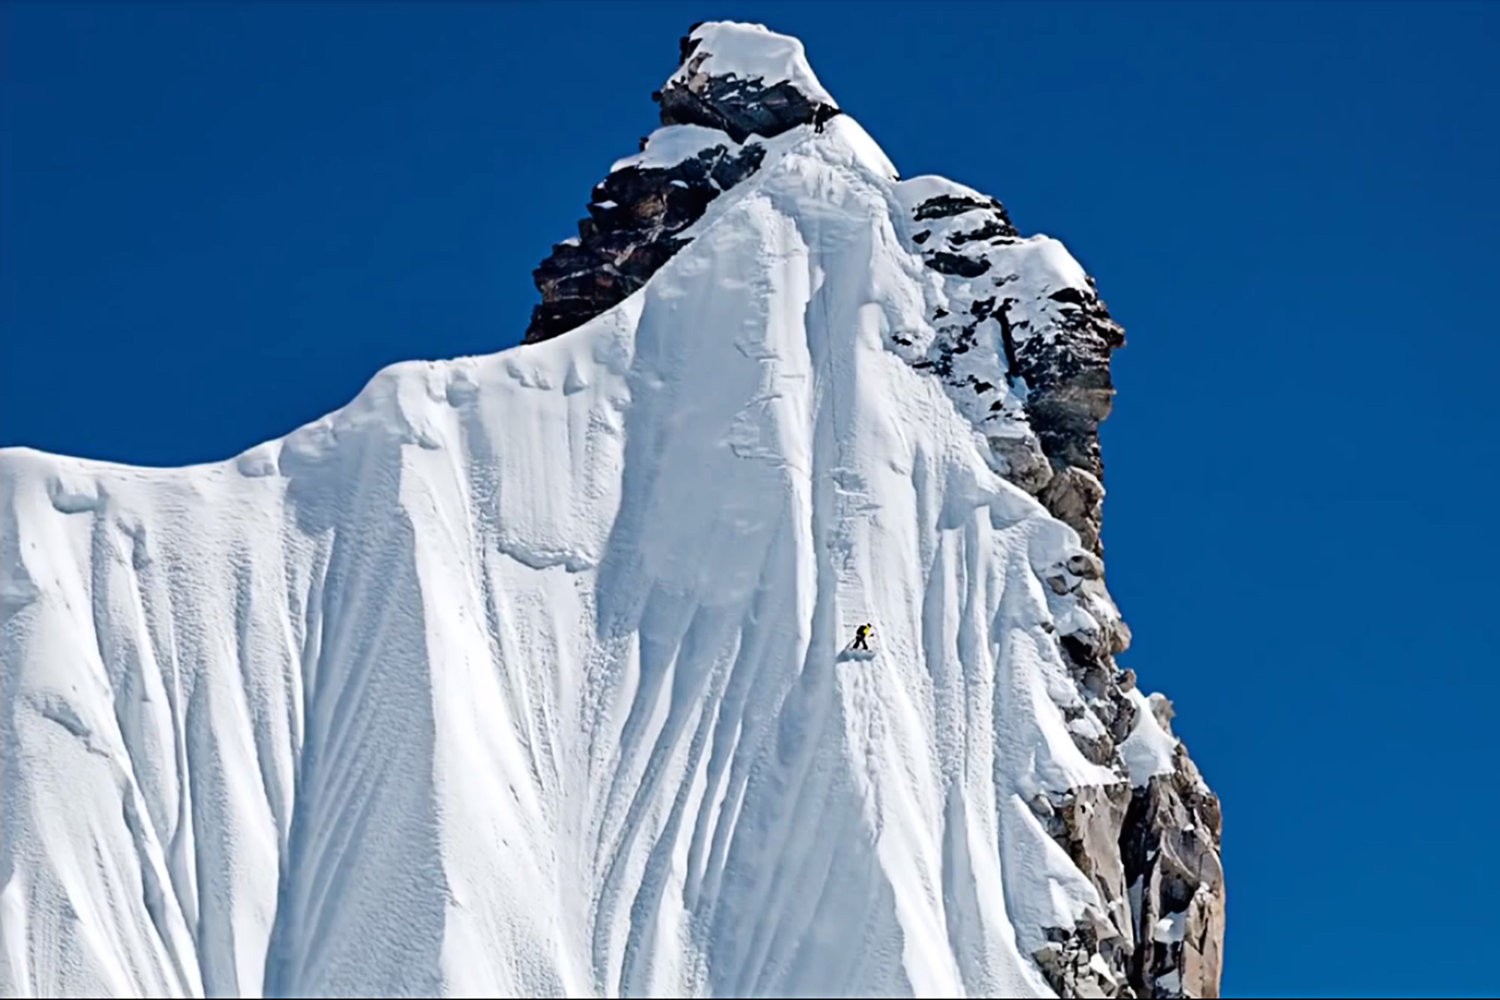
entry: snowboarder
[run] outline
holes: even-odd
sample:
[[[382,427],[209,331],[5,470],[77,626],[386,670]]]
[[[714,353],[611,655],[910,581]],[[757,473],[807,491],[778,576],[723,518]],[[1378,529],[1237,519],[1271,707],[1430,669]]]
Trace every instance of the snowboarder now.
[[[857,627],[853,644],[851,649],[868,651],[867,639],[873,630],[873,626],[869,624],[862,624]]]

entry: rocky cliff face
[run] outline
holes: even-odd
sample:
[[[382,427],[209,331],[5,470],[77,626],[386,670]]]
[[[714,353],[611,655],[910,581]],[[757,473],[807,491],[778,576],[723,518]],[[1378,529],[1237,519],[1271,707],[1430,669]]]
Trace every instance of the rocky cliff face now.
[[[1046,585],[1071,608],[1055,638],[1084,700],[1064,706],[1073,740],[1088,761],[1116,770],[1119,782],[1039,795],[1029,804],[1037,819],[1093,883],[1105,905],[1072,926],[1049,928],[1049,942],[1033,956],[1054,989],[1064,996],[1140,997],[1217,996],[1221,970],[1224,904],[1220,806],[1181,744],[1170,736],[1170,706],[1160,695],[1144,696],[1114,658],[1128,649],[1130,633],[1105,589],[1102,540],[1103,466],[1097,430],[1113,406],[1110,354],[1126,342],[1089,276],[1070,273],[1071,259],[1054,259],[1051,241],[1023,238],[999,201],[951,182],[925,177],[907,192],[911,216],[904,236],[943,288],[924,330],[889,330],[886,345],[915,368],[930,372],[990,444],[993,467],[1076,531],[1084,549],[1046,572]],[[719,69],[702,37],[692,32],[681,41],[681,68],[656,95],[663,126],[692,126],[691,146],[653,156],[643,139],[641,155],[621,162],[596,188],[577,237],[556,245],[534,274],[542,297],[525,336],[528,342],[548,339],[584,323],[641,288],[689,239],[683,235],[716,198],[760,169],[766,149],[757,141],[803,127],[817,132],[840,109],[816,83]],[[1145,720],[1175,746],[1168,768],[1142,764],[1138,737]]]
[[[998,470],[1077,531],[1087,550],[1052,568],[1045,580],[1055,595],[1072,595],[1085,610],[1084,620],[1057,637],[1085,705],[1066,708],[1074,741],[1087,759],[1121,771],[1119,783],[1081,788],[1032,800],[1032,810],[1097,887],[1108,908],[1073,927],[1052,928],[1050,944],[1036,955],[1053,987],[1064,996],[1216,997],[1221,973],[1224,903],[1219,803],[1178,741],[1169,774],[1133,773],[1127,742],[1143,709],[1169,734],[1170,706],[1158,695],[1146,700],[1135,689],[1134,672],[1119,669],[1114,657],[1128,649],[1131,634],[1105,590],[1102,541],[1103,465],[1097,430],[1113,406],[1110,353],[1124,344],[1124,333],[1098,295],[1094,281],[1049,280],[1054,272],[1034,265],[1033,254],[998,201],[955,187],[933,193],[912,207],[912,238],[930,269],[945,276],[948,305],[930,317],[935,334],[924,356],[912,363],[942,377],[956,401],[999,394],[993,377],[974,372],[991,364],[980,344],[998,343],[1006,376],[1024,388],[1022,414],[1007,413],[999,400],[978,408],[976,423],[987,430]]]

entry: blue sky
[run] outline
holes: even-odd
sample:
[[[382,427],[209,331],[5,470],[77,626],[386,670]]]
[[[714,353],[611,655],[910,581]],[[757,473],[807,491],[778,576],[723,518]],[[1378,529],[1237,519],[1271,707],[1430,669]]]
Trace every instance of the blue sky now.
[[[1177,703],[1177,728],[1223,801],[1229,893],[1226,995],[1487,995],[1497,984],[1489,948],[1499,934],[1494,757],[1496,682],[1495,397],[1500,154],[1500,5],[1227,4],[359,4],[5,4],[0,21],[0,442],[151,465],[218,460],[341,406],[386,362],[490,352],[517,342],[535,298],[529,271],[580,216],[591,185],[656,124],[650,94],[674,67],[677,39],[694,20],[736,16],[800,35],[823,82],[908,175],[937,171],[1001,197],[1022,230],[1060,236],[1090,271],[1130,339],[1114,364],[1121,397],[1104,433],[1108,489],[1105,532],[1111,587],[1137,635],[1124,662]]]

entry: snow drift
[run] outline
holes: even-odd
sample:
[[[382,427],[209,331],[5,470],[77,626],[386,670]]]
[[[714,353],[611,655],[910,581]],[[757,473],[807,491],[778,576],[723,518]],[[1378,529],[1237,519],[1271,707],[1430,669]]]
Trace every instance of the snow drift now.
[[[937,177],[902,181],[872,139],[823,92],[796,41],[752,25],[702,25],[666,92],[694,86],[705,120],[666,126],[616,172],[704,163],[703,178],[753,143],[756,159],[651,240],[671,240],[638,283],[596,314],[575,289],[563,332],[487,357],[403,364],[381,371],[346,408],[223,463],[159,471],[4,449],[0,468],[0,994],[39,995],[1017,995],[1211,992],[1217,985],[1223,882],[1217,871],[1217,808],[1165,721],[1112,663],[1126,635],[1100,578],[1095,542],[1049,509],[1047,485],[1072,472],[1043,431],[1025,359],[1064,353],[1093,285],[1058,243],[994,225],[972,270],[940,249],[1003,209]],[[871,657],[842,653],[860,622],[876,623]],[[1158,858],[1197,857],[1191,885]],[[745,131],[791,107],[800,124]],[[559,249],[610,262],[583,237]],[[1011,308],[978,308],[1002,284]]]

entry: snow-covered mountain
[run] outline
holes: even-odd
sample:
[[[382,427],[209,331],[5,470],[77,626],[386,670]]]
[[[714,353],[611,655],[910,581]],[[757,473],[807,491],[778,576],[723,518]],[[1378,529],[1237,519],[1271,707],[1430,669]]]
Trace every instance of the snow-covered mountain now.
[[[816,79],[797,40],[752,25],[696,26],[658,99],[663,126],[596,187],[588,218],[536,271],[542,297],[523,345],[491,356],[386,368],[345,408],[221,464],[150,470],[6,449],[0,466],[0,994],[35,995],[1215,995],[1224,927],[1218,805],[1169,728],[1170,706],[1114,663],[1130,637],[1103,583],[1098,425],[1110,408],[1109,352],[1124,341],[1086,274],[1055,239],[1019,236],[999,202],[937,176],[905,179]],[[846,648],[861,622],[875,623],[870,653]]]

